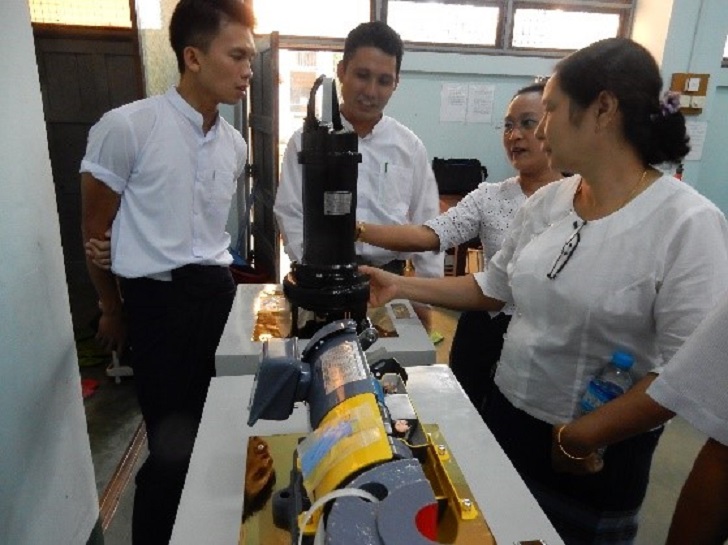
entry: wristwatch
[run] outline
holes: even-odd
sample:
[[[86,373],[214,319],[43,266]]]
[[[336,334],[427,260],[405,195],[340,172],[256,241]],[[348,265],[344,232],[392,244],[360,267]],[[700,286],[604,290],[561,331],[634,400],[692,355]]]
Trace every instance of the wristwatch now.
[[[355,240],[356,242],[361,241],[361,240],[363,236],[366,231],[365,223],[363,222],[357,222],[356,224],[355,235]]]

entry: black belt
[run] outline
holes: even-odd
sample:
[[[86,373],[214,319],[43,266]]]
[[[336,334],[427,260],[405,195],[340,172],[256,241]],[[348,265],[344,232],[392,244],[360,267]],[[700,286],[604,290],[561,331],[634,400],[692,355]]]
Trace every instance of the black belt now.
[[[195,282],[213,282],[220,281],[227,282],[227,278],[230,276],[229,267],[223,265],[211,264],[188,264],[169,271],[170,276],[170,280],[160,280],[146,276],[130,278],[120,278],[120,282],[128,284],[136,283],[159,282],[168,285],[180,283]]]

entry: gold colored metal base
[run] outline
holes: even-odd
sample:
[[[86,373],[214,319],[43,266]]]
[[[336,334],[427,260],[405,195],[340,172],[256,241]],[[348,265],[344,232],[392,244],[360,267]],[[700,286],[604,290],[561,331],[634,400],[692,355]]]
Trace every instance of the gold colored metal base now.
[[[292,325],[292,320],[290,304],[283,294],[281,285],[270,285],[261,291],[254,302],[254,312],[255,320],[253,325],[252,342],[263,341],[272,338],[286,338],[290,336]],[[395,326],[385,307],[367,308],[367,315],[381,338],[399,337]],[[391,307],[395,317],[399,319],[412,317],[406,306],[400,303],[393,303]],[[299,309],[298,327],[303,328],[308,320],[312,320],[316,317],[312,312],[304,309]]]
[[[277,528],[273,522],[272,504],[269,500],[261,510],[250,515],[246,520],[241,522],[239,545],[292,545],[291,535],[288,531]],[[267,444],[276,474],[276,483],[273,488],[273,496],[278,491],[288,486],[293,462],[293,454],[301,437],[305,434],[282,434],[284,435],[260,436]]]
[[[496,542],[480,508],[476,503],[472,493],[461,471],[437,425],[427,424],[422,427],[432,443],[431,454],[424,466],[425,473],[432,484],[437,498],[447,504],[438,523],[438,543],[458,545],[495,545]],[[292,545],[291,533],[276,527],[273,523],[272,507],[269,500],[262,510],[250,516],[241,526],[239,545]],[[276,470],[276,483],[273,493],[288,486],[293,460],[293,453],[302,434],[286,434],[262,437],[267,444]]]

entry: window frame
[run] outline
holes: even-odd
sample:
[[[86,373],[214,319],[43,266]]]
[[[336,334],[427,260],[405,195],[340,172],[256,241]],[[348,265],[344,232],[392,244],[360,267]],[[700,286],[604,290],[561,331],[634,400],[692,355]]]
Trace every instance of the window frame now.
[[[562,9],[570,11],[617,14],[620,20],[617,36],[628,37],[632,29],[636,0],[562,0],[558,2],[551,0],[480,0],[476,4],[489,7],[497,7],[501,10],[496,33],[496,44],[492,46],[405,41],[406,51],[446,52],[517,56],[561,57],[574,49],[532,48],[513,47],[513,28],[516,9]],[[388,4],[390,0],[382,0],[381,19],[387,21]],[[464,4],[473,3],[466,0],[462,0]],[[409,0],[415,2],[424,0]]]
[[[344,38],[330,37],[323,37],[300,35],[294,35],[279,33],[279,46],[281,49],[320,50],[338,50],[343,51]],[[384,20],[377,17],[377,4],[387,0],[369,0],[369,21]],[[255,2],[264,0],[250,0],[253,11],[255,13]],[[260,36],[259,32],[254,32],[255,36]]]
[[[504,17],[504,5],[508,0],[464,0],[460,2],[456,0],[445,0],[441,3],[464,4],[475,4],[481,7],[491,7],[498,8],[500,12],[496,29],[496,38],[494,46],[488,46],[477,44],[458,44],[438,42],[415,42],[403,38],[406,51],[420,51],[443,52],[466,53],[493,53],[499,50],[503,39],[506,22],[506,17]],[[381,0],[381,20],[388,22],[388,8],[389,0]],[[407,0],[414,2],[421,2],[426,3],[428,0]]]
[[[65,27],[72,29],[86,29],[103,29],[120,30],[124,31],[129,30],[137,31],[136,8],[134,0],[128,0],[129,16],[130,17],[129,24],[123,26],[111,25],[83,24],[75,22],[64,22],[42,21],[37,21],[33,19],[32,3],[28,0],[28,6],[31,18],[31,24],[35,27],[52,28],[50,27],[61,28]],[[127,2],[117,2],[121,5]]]
[[[621,17],[617,36],[628,37],[632,29],[635,9],[637,0],[463,0],[462,3],[475,3],[487,7],[496,7],[501,10],[496,31],[496,44],[492,46],[427,42],[416,42],[405,40],[405,51],[410,52],[418,51],[427,52],[469,54],[481,54],[501,56],[560,58],[574,50],[569,49],[525,48],[512,46],[513,28],[516,10],[521,8],[530,9],[562,9],[574,11],[617,14]],[[344,38],[291,35],[280,34],[279,39],[281,49],[298,50],[315,50],[343,51]],[[370,20],[381,20],[387,22],[388,6],[389,0],[370,0]],[[444,0],[450,2],[461,3],[456,0]],[[410,0],[426,2],[428,0]]]

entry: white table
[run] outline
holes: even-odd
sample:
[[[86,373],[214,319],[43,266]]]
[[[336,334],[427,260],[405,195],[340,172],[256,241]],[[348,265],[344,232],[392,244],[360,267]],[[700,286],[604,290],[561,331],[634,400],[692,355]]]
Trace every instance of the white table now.
[[[266,284],[239,284],[232,308],[216,353],[216,370],[218,376],[254,374],[257,369],[262,348],[262,342],[252,340],[255,316],[254,311],[255,301],[261,291],[274,285]],[[436,363],[436,349],[408,300],[396,300],[386,306],[399,337],[380,338],[366,353],[370,356],[384,349],[388,357],[395,357],[402,366],[429,365]],[[397,303],[405,305],[409,312],[409,318],[398,318],[391,310],[391,305]]]
[[[308,429],[307,411],[303,406],[297,407],[289,420],[281,422],[260,421],[250,429],[246,424],[248,413],[247,408],[253,381],[252,376],[214,378],[212,382],[181,500],[171,541],[171,545],[232,545],[238,543],[243,499],[243,483],[247,452],[246,448],[248,436],[303,432]],[[551,545],[564,544],[469,401],[446,365],[435,365],[409,368],[408,392],[422,422],[437,424],[457,461],[499,545],[510,545],[518,541],[540,539]]]

